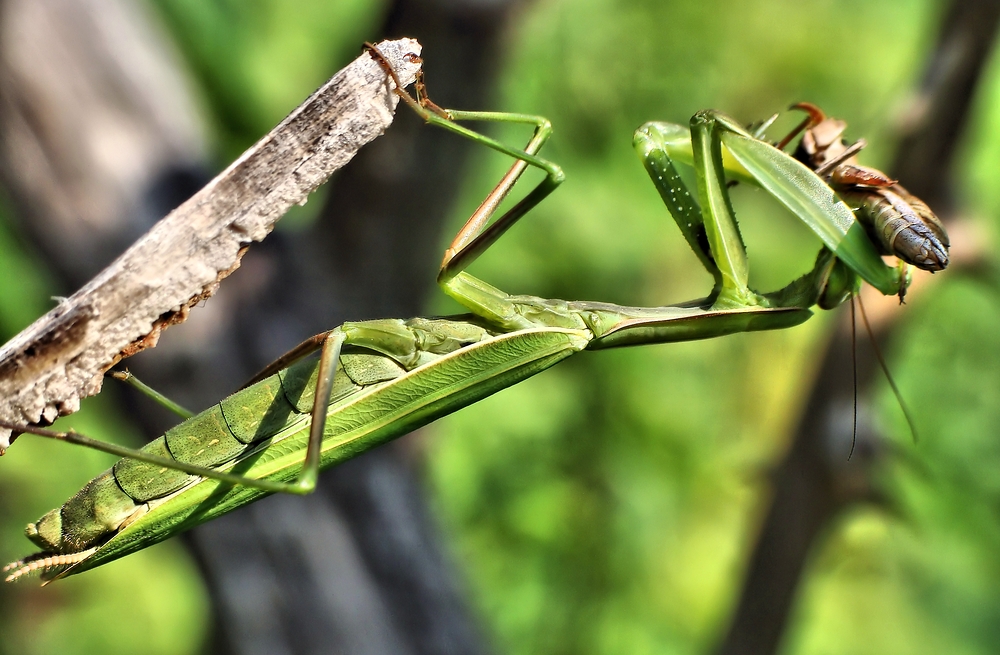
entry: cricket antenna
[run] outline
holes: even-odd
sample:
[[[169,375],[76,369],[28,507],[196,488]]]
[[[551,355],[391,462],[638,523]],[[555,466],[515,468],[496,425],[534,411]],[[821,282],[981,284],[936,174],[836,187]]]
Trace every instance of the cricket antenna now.
[[[861,298],[858,295],[857,300],[861,316],[878,362],[892,390],[908,424],[914,443],[918,443],[918,433],[914,419],[896,383],[887,366],[867,317]],[[857,389],[856,366],[855,369],[855,407],[856,407]],[[852,320],[853,318],[853,298],[852,300]],[[856,419],[856,409],[855,410],[855,421]]]

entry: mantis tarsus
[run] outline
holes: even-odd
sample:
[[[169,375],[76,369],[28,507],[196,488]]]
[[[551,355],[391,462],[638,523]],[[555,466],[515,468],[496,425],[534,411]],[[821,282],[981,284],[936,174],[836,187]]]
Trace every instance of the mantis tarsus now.
[[[111,445],[76,434],[13,426],[17,429],[83,445],[124,457],[63,505],[27,527],[27,536],[43,551],[7,566],[9,581],[39,570],[49,580],[81,572],[145,547],[273,492],[304,494],[314,489],[319,471],[525,379],[582,350],[710,338],[739,332],[792,327],[808,319],[811,306],[834,307],[855,291],[862,278],[886,294],[903,294],[908,280],[905,265],[887,266],[851,211],[813,171],[717,111],[701,111],[692,118],[690,128],[664,123],[647,123],[635,133],[634,144],[677,225],[715,283],[708,297],[678,305],[646,308],[508,295],[464,270],[516,222],[563,181],[562,169],[537,155],[552,130],[546,118],[521,114],[443,110],[429,101],[419,79],[416,100],[406,93],[377,48],[368,47],[395,83],[394,91],[427,121],[515,158],[515,163],[462,228],[446,252],[437,280],[443,291],[467,308],[470,314],[439,319],[381,320],[348,323],[311,339],[269,366],[241,391],[180,424],[140,450]],[[761,294],[749,288],[746,253],[727,191],[727,176],[761,185],[806,223],[825,243],[811,271],[777,292]],[[532,125],[535,131],[523,152],[458,125],[465,120],[504,121]],[[501,217],[489,221],[528,165],[542,170],[546,177]],[[676,172],[674,159],[693,164],[697,181],[697,203]],[[319,358],[305,358],[318,349]]]

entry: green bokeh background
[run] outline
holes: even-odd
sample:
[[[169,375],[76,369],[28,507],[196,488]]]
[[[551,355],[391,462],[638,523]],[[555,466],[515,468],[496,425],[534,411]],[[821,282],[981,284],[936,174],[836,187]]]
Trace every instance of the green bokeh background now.
[[[826,314],[790,331],[584,355],[436,424],[426,440],[426,470],[439,520],[498,653],[710,653],[726,626],[768,494],[766,473],[783,454],[818,362],[815,357],[836,318]],[[805,98],[849,122],[851,137],[867,137],[866,164],[887,166],[896,142],[891,127],[936,38],[942,4],[926,0],[714,2],[682,3],[655,0],[539,0],[520,11],[507,34],[502,77],[488,108],[544,114],[557,129],[547,152],[569,175],[566,184],[476,264],[473,272],[509,292],[635,304],[666,304],[704,295],[711,284],[673,225],[629,144],[632,130],[649,119],[683,122],[697,110],[712,106],[750,122]],[[995,427],[1000,421],[1000,304],[994,283],[946,273],[932,292],[912,302],[888,357],[922,432],[915,447],[887,388],[877,397],[878,423],[905,457],[890,457],[878,472],[888,507],[859,507],[842,517],[813,556],[781,651],[786,654],[995,653],[1000,642],[1000,452]],[[215,133],[220,166],[254,142],[371,38],[385,7],[363,0],[155,0],[186,59]],[[209,619],[206,595],[180,548],[170,542],[44,590],[22,584],[2,620],[0,653],[52,653],[200,652]],[[102,455],[24,439],[0,464],[0,502],[14,523],[0,526],[0,558],[23,555],[22,525],[60,502],[110,462]],[[750,251],[753,283],[774,289],[809,268],[819,242],[760,192],[739,187],[734,200]],[[958,163],[960,207],[991,230],[1000,212],[1000,187],[995,181],[1000,145],[1000,68],[989,63]],[[19,285],[0,285],[0,329],[7,338],[51,306],[44,265],[0,224],[0,271]],[[485,151],[476,158],[454,220],[456,227],[508,163]],[[128,440],[129,428],[104,411],[99,396],[71,421],[81,431]],[[502,128],[494,134],[518,142],[526,135]],[[442,299],[427,312],[452,310]]]

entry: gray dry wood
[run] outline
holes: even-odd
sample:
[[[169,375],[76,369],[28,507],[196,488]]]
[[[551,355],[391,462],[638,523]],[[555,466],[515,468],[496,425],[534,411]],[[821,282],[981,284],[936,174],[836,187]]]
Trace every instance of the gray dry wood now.
[[[155,344],[162,329],[184,320],[190,308],[213,294],[220,281],[237,268],[243,251],[250,242],[262,240],[293,205],[306,203],[308,195],[390,125],[398,101],[382,68],[366,53],[339,72],[197,194],[169,214],[93,280],[0,348],[0,420],[16,423],[48,423],[79,408],[80,399],[100,392],[104,373],[121,359]],[[420,66],[406,55],[420,53],[421,45],[413,39],[380,42],[379,48],[393,64],[405,85],[412,82]],[[9,444],[10,432],[0,429],[0,455]]]

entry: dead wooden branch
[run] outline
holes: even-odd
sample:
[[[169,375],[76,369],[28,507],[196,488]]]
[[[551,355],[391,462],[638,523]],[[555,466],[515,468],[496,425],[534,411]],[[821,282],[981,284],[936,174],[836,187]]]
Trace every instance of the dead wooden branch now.
[[[170,213],[96,278],[0,348],[0,419],[17,423],[48,423],[79,408],[80,399],[99,392],[105,372],[123,358],[155,344],[162,329],[184,320],[190,308],[213,294],[220,281],[237,268],[243,251],[251,242],[262,240],[293,204],[304,204],[309,194],[354,156],[359,148],[383,133],[391,122],[397,99],[382,68],[366,53],[344,68],[271,131],[192,198]],[[421,47],[414,39],[404,39],[378,44],[407,85],[412,82],[420,64],[409,55],[419,55]],[[9,433],[0,430],[0,454],[9,444]]]

